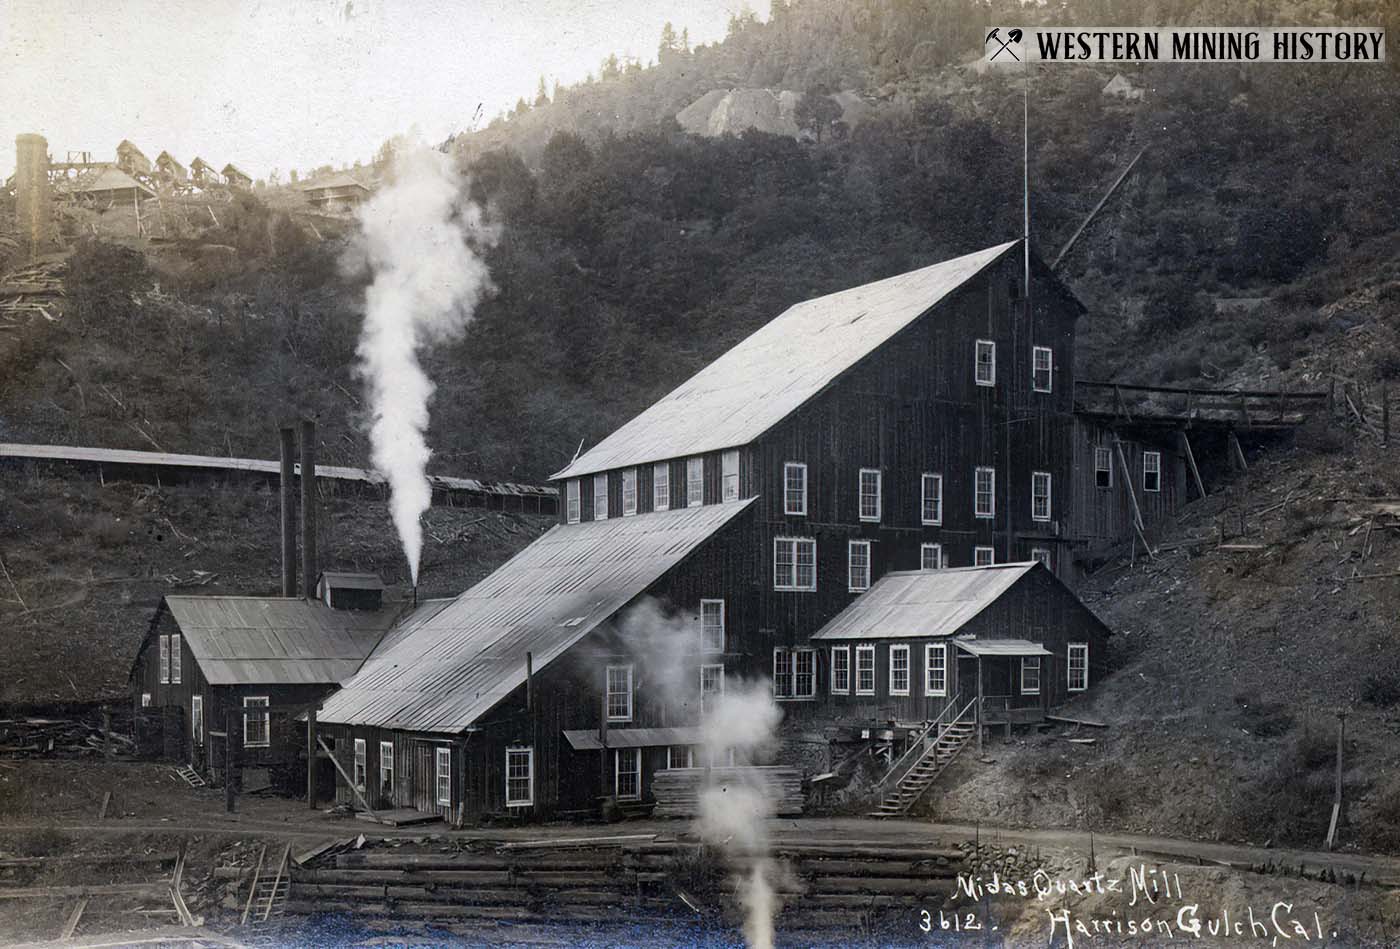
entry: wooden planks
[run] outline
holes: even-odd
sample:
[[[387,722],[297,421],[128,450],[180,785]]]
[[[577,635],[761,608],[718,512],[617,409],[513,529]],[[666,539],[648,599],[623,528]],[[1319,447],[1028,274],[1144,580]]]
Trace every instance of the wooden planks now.
[[[656,773],[652,781],[652,792],[657,802],[653,813],[655,817],[691,817],[698,813],[700,796],[706,786],[765,786],[768,799],[775,802],[775,813],[780,816],[797,816],[803,812],[802,776],[798,769],[779,766],[761,767],[663,770]]]

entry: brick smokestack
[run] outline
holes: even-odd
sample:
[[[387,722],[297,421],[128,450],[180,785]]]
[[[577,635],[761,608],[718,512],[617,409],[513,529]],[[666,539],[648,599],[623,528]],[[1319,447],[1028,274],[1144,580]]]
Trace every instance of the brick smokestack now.
[[[295,430],[291,427],[281,427],[280,432],[280,466],[281,534],[282,597],[295,597],[297,593],[296,504],[294,473],[296,451]]]
[[[316,583],[318,575],[317,558],[317,546],[316,467],[316,423],[309,419],[303,419],[301,434],[301,472],[303,593],[309,600],[316,597]]]
[[[27,246],[30,257],[34,257],[53,239],[53,217],[52,198],[48,179],[49,161],[47,141],[42,135],[27,133],[16,136],[15,206],[17,231]]]

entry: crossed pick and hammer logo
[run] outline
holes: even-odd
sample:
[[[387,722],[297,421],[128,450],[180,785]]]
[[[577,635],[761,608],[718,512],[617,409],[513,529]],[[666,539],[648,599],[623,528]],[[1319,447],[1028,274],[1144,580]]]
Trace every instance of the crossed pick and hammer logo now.
[[[1004,54],[1009,58],[1019,62],[1021,57],[1016,53],[1023,36],[1023,31],[1017,27],[1007,31],[1003,40],[1000,28],[994,28],[987,34],[984,45],[988,61],[995,61]]]

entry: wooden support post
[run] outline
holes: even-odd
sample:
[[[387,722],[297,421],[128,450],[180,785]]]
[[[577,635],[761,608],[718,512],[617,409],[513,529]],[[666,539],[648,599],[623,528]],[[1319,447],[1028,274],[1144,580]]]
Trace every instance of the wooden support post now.
[[[307,782],[306,786],[308,805],[309,809],[316,810],[316,766],[317,760],[316,733],[317,709],[313,707],[307,711],[307,741],[306,745],[307,757]]]
[[[226,813],[234,813],[236,809],[234,776],[235,770],[235,725],[237,712],[231,707],[226,710],[225,720],[225,773],[224,777],[225,799]]]
[[[1177,432],[1180,449],[1185,458],[1194,483],[1201,498],[1206,497],[1206,492],[1188,436],[1184,429]]]
[[[1243,472],[1248,472],[1248,466],[1243,452],[1235,431],[1232,429],[1227,432],[1227,448],[1229,455],[1231,467],[1235,470]]]
[[[376,822],[380,822],[377,814],[369,805],[365,797],[360,791],[352,778],[339,763],[331,749],[318,736],[316,740],[319,747],[325,750],[335,768],[347,784],[365,812],[369,814]]]
[[[1115,451],[1120,464],[1123,482],[1130,499],[1136,533],[1144,547],[1149,559],[1155,559],[1155,555],[1145,535],[1145,527],[1133,482],[1132,474],[1127,464],[1121,441],[1115,434],[1114,441]]]
[[[606,667],[602,675],[604,676],[600,711],[600,726],[599,730],[601,746],[600,753],[600,797],[605,798],[609,796],[608,766],[608,735],[607,680]]]
[[[976,711],[977,749],[980,757],[983,750],[983,736],[984,722],[983,718],[982,669],[982,658],[978,654],[976,661],[977,688],[976,693],[977,698]]]

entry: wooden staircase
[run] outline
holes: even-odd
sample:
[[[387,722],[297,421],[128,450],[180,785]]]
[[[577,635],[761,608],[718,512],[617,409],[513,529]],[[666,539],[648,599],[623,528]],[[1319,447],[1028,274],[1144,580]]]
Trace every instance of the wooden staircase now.
[[[975,698],[954,712],[959,700],[955,698],[940,716],[915,738],[913,745],[892,767],[881,784],[886,790],[879,805],[869,816],[881,818],[903,817],[976,734]]]
[[[275,874],[263,875],[266,848],[264,847],[255,869],[241,923],[264,923],[282,915],[289,894],[291,881],[289,871],[290,843],[285,848]]]

